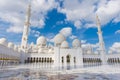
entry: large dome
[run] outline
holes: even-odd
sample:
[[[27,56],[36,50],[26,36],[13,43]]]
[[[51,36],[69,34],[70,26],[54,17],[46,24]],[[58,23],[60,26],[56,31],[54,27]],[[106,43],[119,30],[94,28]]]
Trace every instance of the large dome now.
[[[9,42],[8,45],[9,48],[14,49],[14,44],[11,42]]]
[[[81,47],[81,44],[79,40],[78,39],[74,39],[72,43],[72,46],[75,48]]]
[[[0,44],[1,44],[5,46],[9,45],[8,44],[7,40],[5,38],[1,38],[0,40]]]
[[[37,40],[37,45],[40,45],[45,46],[47,41],[45,37],[44,36],[40,36]]]
[[[54,37],[54,41],[55,45],[61,45],[62,42],[66,40],[64,36],[60,33],[58,34]]]
[[[61,45],[61,48],[69,48],[69,45],[67,41],[63,41]]]

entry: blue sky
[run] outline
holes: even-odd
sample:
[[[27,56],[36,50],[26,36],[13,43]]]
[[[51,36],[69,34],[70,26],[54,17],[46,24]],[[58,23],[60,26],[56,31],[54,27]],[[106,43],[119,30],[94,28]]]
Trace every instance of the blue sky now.
[[[120,4],[119,6],[120,2],[119,0],[74,0],[31,0],[32,9],[31,14],[31,23],[29,37],[28,42],[29,44],[32,42],[36,43],[37,38],[42,35],[45,36],[50,43],[54,41],[53,40],[54,36],[60,32],[61,33],[63,33],[70,44],[71,46],[71,42],[76,38],[80,39],[82,42],[87,44],[89,43],[95,45],[98,43],[98,37],[97,32],[96,20],[95,18],[97,13],[99,17],[101,22],[101,26],[105,43],[107,49],[110,47],[120,47],[120,45],[114,43],[119,43],[120,41],[120,36],[119,38],[120,32]],[[5,39],[6,37],[9,42],[13,42],[16,44],[20,44],[21,42],[22,33],[25,19],[26,12],[26,8],[28,4],[28,1],[26,0],[17,0],[14,2],[13,2],[9,0],[1,0],[0,3],[0,38],[4,37]]]

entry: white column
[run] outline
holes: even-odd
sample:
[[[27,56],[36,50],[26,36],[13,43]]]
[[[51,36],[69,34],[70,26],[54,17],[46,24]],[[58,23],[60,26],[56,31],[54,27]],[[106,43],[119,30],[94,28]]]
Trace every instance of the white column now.
[[[64,58],[64,69],[67,69],[67,59],[65,55]]]
[[[70,60],[70,64],[71,70],[74,66],[74,57],[75,56],[71,55]]]
[[[79,67],[83,67],[83,56],[81,48],[79,48],[81,47],[77,48],[77,52],[76,59],[76,65]]]
[[[54,67],[58,69],[59,69],[60,63],[60,48],[58,47],[54,47],[54,53],[55,51],[54,56]]]

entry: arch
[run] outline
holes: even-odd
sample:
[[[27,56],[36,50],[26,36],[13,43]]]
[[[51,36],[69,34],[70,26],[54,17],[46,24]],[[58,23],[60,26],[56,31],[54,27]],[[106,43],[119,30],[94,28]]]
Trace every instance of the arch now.
[[[39,60],[37,56],[36,60],[37,64],[39,61],[37,60]]]
[[[76,57],[74,57],[74,63],[76,63]]]
[[[35,62],[35,56],[33,59],[33,62]]]
[[[49,58],[47,58],[47,62],[49,62]]]
[[[39,58],[39,62],[41,62],[41,58]]]
[[[118,57],[118,63],[120,63],[120,59]]]
[[[112,58],[112,63],[114,63],[114,58]]]
[[[99,62],[99,58],[97,58],[96,62],[98,63]]]
[[[88,63],[90,63],[90,58],[88,58]]]
[[[52,58],[50,58],[50,64],[52,62]]]
[[[34,62],[33,61],[33,58],[31,56],[30,63]]]
[[[114,59],[114,63],[117,63],[117,61],[115,57]]]
[[[29,63],[30,62],[30,58],[28,57],[26,61],[26,63]]]
[[[62,55],[61,59],[62,61],[60,62],[64,63],[64,57]]]
[[[110,63],[112,63],[112,59],[110,57]]]
[[[41,62],[43,63],[44,59],[43,57]]]
[[[47,62],[47,58],[45,58],[44,62]]]
[[[95,63],[96,62],[96,58],[92,58],[92,63]]]
[[[85,58],[83,58],[83,64],[85,62]]]
[[[40,58],[38,58],[38,62],[40,62]]]
[[[69,63],[70,63],[70,59],[71,57],[72,56],[68,55],[66,57],[66,62]]]
[[[88,63],[88,58],[86,58],[86,63]]]

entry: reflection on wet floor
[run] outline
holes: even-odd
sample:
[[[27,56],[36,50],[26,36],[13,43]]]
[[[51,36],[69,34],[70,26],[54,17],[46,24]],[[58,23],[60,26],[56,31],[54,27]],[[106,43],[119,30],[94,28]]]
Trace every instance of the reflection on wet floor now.
[[[3,76],[0,76],[0,80],[73,80],[77,77],[79,77],[77,75],[73,74],[62,74],[58,72],[54,73],[48,72],[39,71],[27,70],[18,70],[16,71],[11,71],[7,72],[7,74],[5,74],[6,72],[4,70]],[[10,75],[7,75],[8,73]]]
[[[119,80],[120,76],[119,78],[120,73],[116,74],[103,74],[105,73],[101,71],[101,73],[99,70],[99,73],[92,73],[91,71],[85,70],[81,73],[78,73],[80,72],[76,70],[76,73],[74,70],[73,72],[70,70],[67,71],[71,71],[69,72],[66,71],[68,70],[56,71],[48,71],[46,68],[46,71],[41,69],[35,68],[30,69],[26,68],[20,68],[18,69],[10,69],[0,70],[0,80]],[[94,68],[92,67],[90,67],[89,70],[92,69],[94,70],[95,66]],[[115,69],[115,67],[114,65],[109,67],[114,67],[113,69]],[[99,69],[103,69],[98,67],[97,67]],[[111,69],[108,70],[112,71]],[[117,66],[118,68],[118,65]]]
[[[63,74],[60,72],[55,72],[57,73],[53,72],[55,73],[50,72],[38,71],[37,71],[25,69],[26,70],[15,70],[7,71],[7,74],[6,73],[6,71],[2,72],[2,73],[4,76],[0,76],[0,80],[119,80],[119,78],[117,78],[120,74],[107,74],[93,73],[86,72],[82,73],[78,73],[70,74],[69,73]],[[9,74],[8,76],[5,76],[6,75]]]

